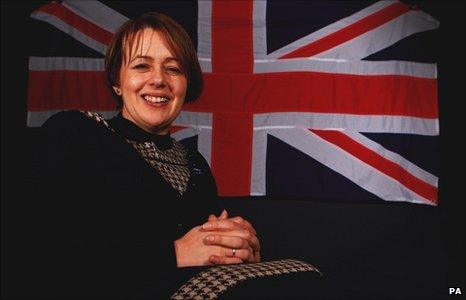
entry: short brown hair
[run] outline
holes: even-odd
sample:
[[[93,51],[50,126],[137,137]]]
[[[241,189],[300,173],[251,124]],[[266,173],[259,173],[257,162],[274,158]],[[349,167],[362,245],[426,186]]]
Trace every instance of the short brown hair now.
[[[138,45],[140,41],[139,37],[143,29],[150,28],[162,34],[175,58],[180,62],[180,66],[187,79],[187,89],[185,98],[185,102],[193,102],[200,96],[203,86],[202,72],[197,57],[196,51],[189,36],[183,28],[183,27],[171,18],[163,14],[155,12],[149,12],[138,17],[127,21],[122,25],[114,35],[107,50],[105,58],[105,71],[107,82],[111,89],[114,97],[117,102],[117,109],[120,110],[123,105],[121,96],[117,95],[112,87],[119,86],[119,74],[123,60],[126,56],[124,43],[128,43],[130,52],[135,41]]]

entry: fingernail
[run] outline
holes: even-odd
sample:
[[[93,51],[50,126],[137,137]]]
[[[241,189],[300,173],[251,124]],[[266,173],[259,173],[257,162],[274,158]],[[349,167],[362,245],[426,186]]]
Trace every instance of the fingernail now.
[[[204,229],[208,229],[213,227],[213,224],[210,222],[206,222],[208,223],[204,223],[203,226]]]
[[[205,240],[209,242],[213,242],[214,240],[214,236],[209,236],[211,235],[207,236],[206,235]]]

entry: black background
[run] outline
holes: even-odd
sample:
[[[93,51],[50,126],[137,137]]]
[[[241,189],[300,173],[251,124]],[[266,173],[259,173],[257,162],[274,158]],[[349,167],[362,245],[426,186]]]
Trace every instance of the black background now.
[[[222,203],[233,214],[240,214],[254,222],[261,239],[264,260],[286,257],[304,259],[315,265],[330,279],[340,298],[384,298],[457,299],[448,295],[448,287],[461,287],[466,294],[464,253],[465,197],[465,134],[465,94],[464,32],[465,6],[462,1],[409,1],[440,21],[440,39],[437,44],[439,53],[438,70],[440,112],[441,148],[439,185],[440,203],[438,207],[429,207],[404,203],[366,204],[311,199],[223,198]],[[15,235],[15,220],[24,208],[15,207],[15,200],[20,191],[27,190],[28,172],[34,150],[34,129],[26,128],[27,96],[28,50],[33,39],[28,30],[31,11],[49,1],[1,1],[1,139],[2,261],[2,297],[16,296],[18,282],[13,282],[10,275],[14,268],[10,258],[14,256],[14,240],[22,238]]]

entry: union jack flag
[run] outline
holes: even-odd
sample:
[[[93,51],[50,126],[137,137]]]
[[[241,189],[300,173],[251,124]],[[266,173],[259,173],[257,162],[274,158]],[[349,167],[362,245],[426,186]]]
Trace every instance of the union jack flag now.
[[[196,2],[100,1],[60,1],[41,6],[31,14],[46,44],[40,50],[32,49],[29,64],[28,126],[39,126],[50,116],[60,110],[77,109],[96,111],[107,117],[114,115],[114,103],[104,81],[103,55],[114,31],[126,20],[147,11],[156,10],[170,15],[184,26],[196,45],[205,81],[205,89],[199,100],[186,106],[175,121],[172,136],[199,150],[211,165],[221,196],[292,196],[340,199],[403,201],[433,205],[438,203],[438,179],[435,175],[436,145],[439,132],[436,65],[430,61],[422,62],[389,56],[406,40],[416,40],[416,34],[437,29],[440,23],[424,12],[399,1],[360,2],[352,1],[200,1]],[[419,54],[427,49],[417,49]]]

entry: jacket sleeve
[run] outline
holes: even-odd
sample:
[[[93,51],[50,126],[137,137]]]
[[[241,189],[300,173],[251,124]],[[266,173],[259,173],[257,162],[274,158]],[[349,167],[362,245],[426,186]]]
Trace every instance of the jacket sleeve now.
[[[92,158],[85,155],[96,144],[90,140],[90,136],[96,134],[94,124],[85,118],[80,112],[74,111],[56,114],[42,126],[42,140],[39,149],[40,162],[34,186],[36,193],[35,200],[30,207],[30,221],[33,225],[29,236],[31,250],[29,260],[33,286],[31,291],[37,295],[63,299],[70,297],[81,298],[131,298],[147,288],[154,288],[161,278],[167,278],[176,273],[176,261],[172,234],[158,219],[158,215],[131,215],[132,208],[128,206],[127,215],[124,206],[126,200],[130,206],[132,199],[127,199],[116,191],[101,189],[92,172],[99,171],[81,167]]]

